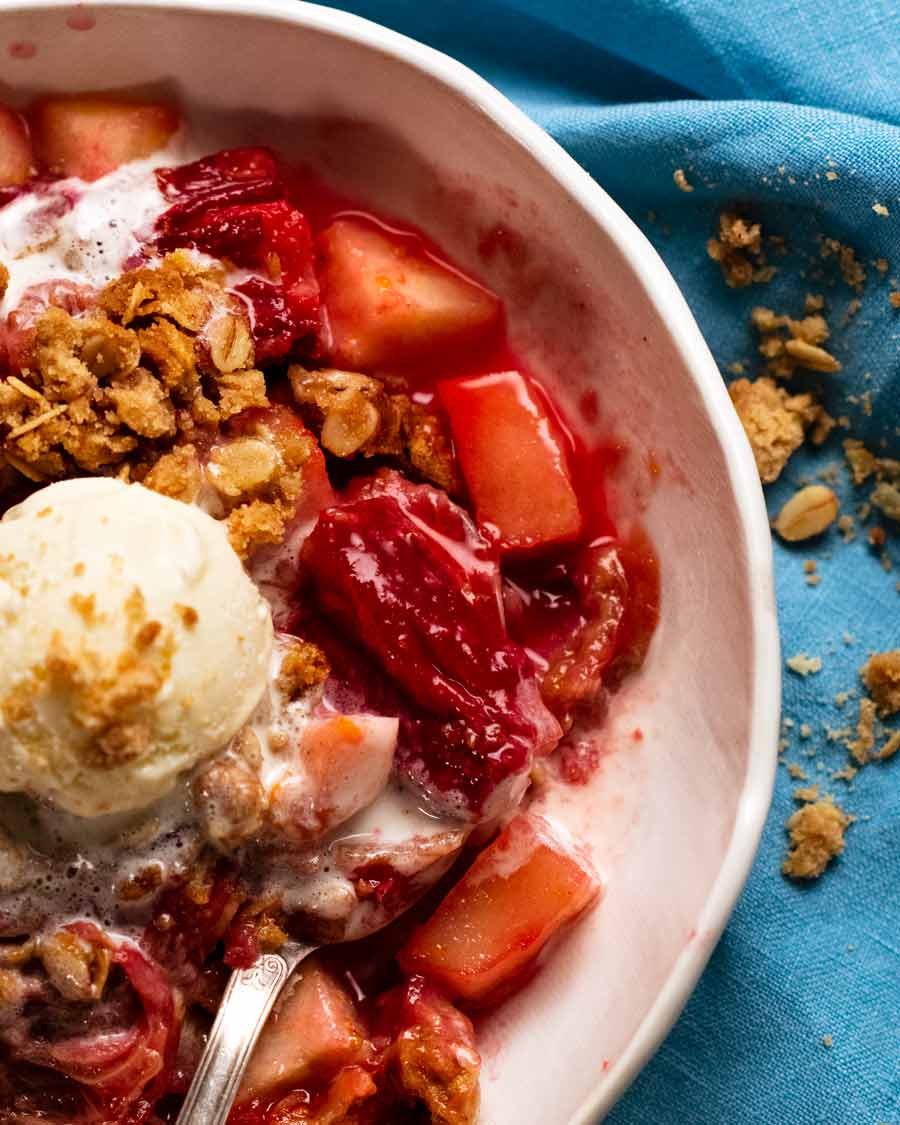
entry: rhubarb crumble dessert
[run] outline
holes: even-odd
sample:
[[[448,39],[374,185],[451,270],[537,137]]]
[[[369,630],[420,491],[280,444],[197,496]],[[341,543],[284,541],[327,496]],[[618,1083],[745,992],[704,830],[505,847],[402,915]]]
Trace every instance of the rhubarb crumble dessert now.
[[[174,1121],[231,971],[294,938],[325,946],[299,970],[259,1042],[229,1118],[234,1125],[472,1123],[477,1119],[479,1056],[471,1017],[523,986],[562,929],[599,900],[599,883],[584,849],[534,799],[545,786],[584,783],[599,753],[591,740],[612,691],[643,662],[658,616],[658,564],[644,535],[614,527],[602,501],[602,460],[507,343],[501,299],[458,269],[418,231],[355,206],[264,146],[198,154],[173,107],[89,94],[39,99],[24,109],[0,108],[0,598],[5,643],[0,692],[0,1123],[74,1125]]]

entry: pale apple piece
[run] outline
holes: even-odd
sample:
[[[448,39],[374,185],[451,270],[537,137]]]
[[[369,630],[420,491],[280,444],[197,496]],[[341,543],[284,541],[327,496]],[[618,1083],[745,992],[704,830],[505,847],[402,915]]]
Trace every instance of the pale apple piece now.
[[[55,96],[42,99],[33,108],[32,115],[35,149],[39,162],[51,173],[94,181],[127,162],[149,156],[165,146],[179,125],[179,115],[170,105],[86,94],[71,96]]]
[[[315,963],[305,962],[295,975],[266,1025],[245,1072],[236,1102],[267,1096],[288,1087],[295,1087],[311,1079],[326,1079],[343,1067],[361,1061],[368,1051],[365,1033],[349,996],[331,975]]]
[[[311,721],[304,727],[297,750],[297,761],[273,785],[270,798],[270,812],[274,825],[289,838],[297,840],[314,839],[333,829],[373,802],[386,786],[391,772],[400,722],[395,718],[368,715],[340,716]]]
[[[319,236],[323,259],[320,277],[323,297],[333,338],[333,356],[336,362],[352,369],[371,369],[408,363],[429,354],[446,358],[446,351],[475,344],[499,322],[501,307],[497,296],[426,253],[412,239],[392,236],[376,225],[352,219],[337,219]]]
[[[33,162],[32,149],[24,119],[16,112],[5,106],[0,105],[0,187],[15,187],[25,182],[31,174]]]
[[[451,995],[476,1003],[493,1000],[513,986],[552,936],[591,904],[599,894],[599,881],[585,858],[559,836],[543,818],[520,813],[480,855],[423,926],[418,927],[398,958],[406,973],[421,973]]]

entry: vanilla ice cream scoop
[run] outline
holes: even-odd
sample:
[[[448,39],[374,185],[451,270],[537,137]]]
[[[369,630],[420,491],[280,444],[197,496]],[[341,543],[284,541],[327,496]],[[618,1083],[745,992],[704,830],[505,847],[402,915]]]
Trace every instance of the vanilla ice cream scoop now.
[[[171,790],[180,772],[225,747],[250,716],[265,691],[273,635],[270,612],[228,542],[225,527],[199,509],[134,485],[100,477],[50,484],[7,513],[0,522],[0,621],[5,653],[0,665],[0,791],[22,791],[47,798],[69,811],[87,817],[142,808]]]

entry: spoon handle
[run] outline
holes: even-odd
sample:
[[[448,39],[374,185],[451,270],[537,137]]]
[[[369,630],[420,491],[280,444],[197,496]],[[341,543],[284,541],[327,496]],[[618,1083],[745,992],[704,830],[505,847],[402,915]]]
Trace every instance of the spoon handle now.
[[[175,1125],[225,1125],[241,1079],[264,1024],[285,984],[298,964],[315,950],[316,946],[290,943],[279,952],[263,954],[251,968],[233,971],[196,1072]]]

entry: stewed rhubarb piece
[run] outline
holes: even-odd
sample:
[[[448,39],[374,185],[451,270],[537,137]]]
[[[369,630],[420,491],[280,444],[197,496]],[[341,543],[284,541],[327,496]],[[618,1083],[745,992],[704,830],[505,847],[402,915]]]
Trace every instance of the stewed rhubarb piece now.
[[[428,791],[478,814],[498,787],[526,774],[534,754],[544,751],[559,738],[559,727],[541,700],[534,668],[527,654],[507,635],[499,593],[499,569],[496,554],[462,510],[440,491],[428,485],[413,485],[394,472],[382,471],[342,504],[323,511],[304,548],[303,559],[313,577],[321,606],[364,645],[418,707],[421,715],[405,721],[397,757],[399,768]]]
[[[158,171],[157,178],[162,192],[173,204],[157,221],[159,249],[170,250],[188,245],[247,271],[252,275],[234,286],[252,309],[253,336],[257,363],[267,363],[297,351],[302,343],[307,351],[313,350],[319,326],[319,288],[314,274],[312,238],[306,217],[283,198],[284,190],[277,161],[266,148],[227,150],[178,169]]]
[[[35,146],[40,163],[50,172],[65,176],[76,176],[88,181],[96,180],[128,161],[146,157],[164,146],[179,126],[178,113],[169,105],[98,95],[85,94],[72,96],[53,96],[42,99],[33,107],[32,116]]]
[[[412,936],[400,955],[400,963],[406,972],[422,974],[452,995],[474,1003],[491,1001],[515,984],[549,940],[561,927],[575,918],[597,898],[601,887],[587,860],[560,839],[542,818],[520,813],[480,855],[432,915]]]
[[[398,236],[370,222],[343,217],[330,225],[319,237],[322,259],[320,277],[333,339],[333,355],[336,363],[362,370],[409,363],[428,355],[445,357],[448,348],[455,351],[478,343],[500,322],[501,306],[496,296],[426,252],[419,240],[409,236]]]
[[[576,539],[582,531],[582,515],[568,465],[564,439],[531,382],[516,370],[468,378],[442,380],[438,386],[439,398],[449,418],[455,449],[481,525],[495,530],[503,550],[526,551]]]

